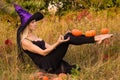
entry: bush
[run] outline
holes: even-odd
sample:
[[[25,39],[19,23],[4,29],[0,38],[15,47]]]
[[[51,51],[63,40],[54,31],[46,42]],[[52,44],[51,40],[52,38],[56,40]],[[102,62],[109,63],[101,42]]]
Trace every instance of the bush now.
[[[16,3],[20,3],[21,6],[33,12],[38,11],[39,11],[45,7],[45,2],[42,0],[38,1],[28,0],[24,1],[24,0],[23,1],[19,1]]]
[[[59,9],[58,13],[56,14],[58,15],[62,15],[66,13],[66,12],[68,13],[69,11],[73,11],[83,9],[91,9],[91,8],[96,11],[108,8],[115,7],[120,7],[120,0],[16,0],[15,4],[16,3],[17,3],[23,7],[27,9],[28,9],[28,11],[34,12],[39,11],[44,9],[46,14],[47,14],[47,9],[49,5],[49,3],[54,1],[55,2],[57,3],[61,1],[63,4],[63,8]],[[6,0],[7,3],[11,3],[14,1],[12,0]]]

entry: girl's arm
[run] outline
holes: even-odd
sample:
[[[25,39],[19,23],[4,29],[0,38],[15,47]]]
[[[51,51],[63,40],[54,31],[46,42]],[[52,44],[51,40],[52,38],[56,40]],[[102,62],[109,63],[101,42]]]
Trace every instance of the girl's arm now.
[[[22,40],[22,46],[24,50],[27,50],[32,52],[35,53],[45,56],[51,52],[53,50],[60,44],[69,40],[69,38],[68,38],[64,40],[63,36],[61,34],[59,38],[57,41],[57,42],[50,46],[49,44],[49,47],[44,50],[35,45],[30,41],[26,40],[27,39]]]

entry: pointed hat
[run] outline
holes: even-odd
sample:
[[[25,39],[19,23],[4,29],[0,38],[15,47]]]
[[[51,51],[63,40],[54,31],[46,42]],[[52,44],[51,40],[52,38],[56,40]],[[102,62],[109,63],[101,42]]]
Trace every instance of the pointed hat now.
[[[34,14],[33,15],[28,12],[25,10],[20,6],[16,4],[14,4],[14,7],[19,16],[21,20],[21,26],[27,27],[25,26],[30,23],[32,20],[36,20],[37,21],[43,19],[43,17],[44,17],[42,13],[38,12],[37,12]]]

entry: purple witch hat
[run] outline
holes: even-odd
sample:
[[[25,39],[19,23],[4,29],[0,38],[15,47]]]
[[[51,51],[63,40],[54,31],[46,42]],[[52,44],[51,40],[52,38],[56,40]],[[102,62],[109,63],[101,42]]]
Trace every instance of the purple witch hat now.
[[[28,12],[25,10],[20,6],[16,4],[14,4],[15,9],[19,16],[20,16],[21,22],[21,26],[25,26],[24,27],[28,24],[33,20],[39,21],[37,20],[43,19],[44,16],[42,16],[44,15],[39,12],[37,12],[34,14],[33,15]]]

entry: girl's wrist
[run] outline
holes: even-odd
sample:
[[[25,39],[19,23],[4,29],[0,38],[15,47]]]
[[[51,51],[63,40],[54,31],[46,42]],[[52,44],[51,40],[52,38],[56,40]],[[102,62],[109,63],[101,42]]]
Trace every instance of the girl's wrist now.
[[[57,41],[56,44],[59,45],[60,43],[61,42]]]

